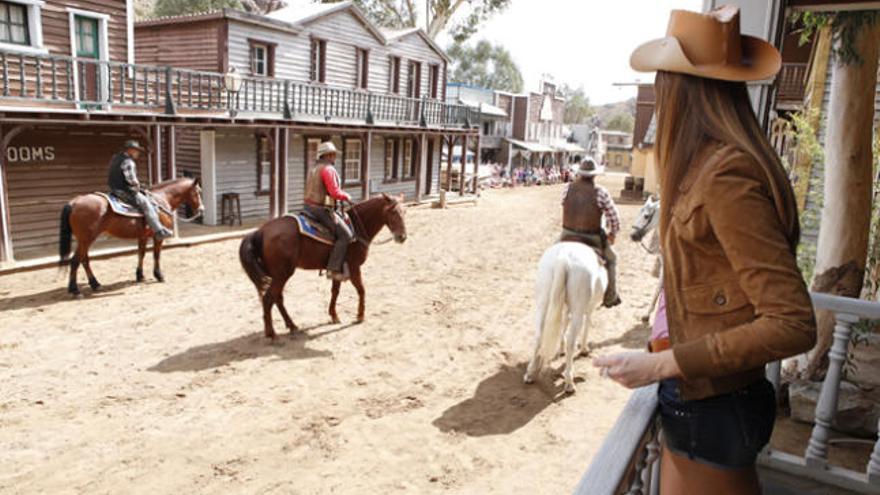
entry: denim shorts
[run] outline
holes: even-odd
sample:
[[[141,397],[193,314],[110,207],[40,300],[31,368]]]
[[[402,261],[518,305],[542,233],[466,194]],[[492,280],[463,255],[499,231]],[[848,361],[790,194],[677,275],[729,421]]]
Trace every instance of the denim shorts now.
[[[734,392],[704,399],[689,401],[681,399],[677,380],[662,380],[659,389],[660,417],[665,444],[673,453],[719,468],[727,469],[748,467],[754,465],[758,454],[769,441],[775,421],[776,403],[774,388],[765,378]]]

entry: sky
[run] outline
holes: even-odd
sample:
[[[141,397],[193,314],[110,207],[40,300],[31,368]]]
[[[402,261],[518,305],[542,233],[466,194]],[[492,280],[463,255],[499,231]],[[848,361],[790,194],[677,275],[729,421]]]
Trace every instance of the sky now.
[[[511,0],[511,4],[506,11],[491,19],[474,37],[472,41],[484,39],[507,46],[523,75],[525,90],[536,90],[542,74],[551,74],[556,82],[576,87],[583,86],[592,104],[600,104],[623,100],[635,96],[635,87],[613,87],[616,82],[652,81],[653,74],[640,74],[631,70],[628,63],[631,52],[641,43],[665,35],[670,9],[702,10],[703,0]]]
[[[550,74],[557,83],[566,83],[574,87],[583,86],[592,104],[601,104],[624,100],[635,96],[635,87],[614,87],[613,83],[627,83],[652,80],[653,74],[639,74],[630,69],[628,63],[632,50],[642,42],[661,37],[665,34],[669,13],[673,9],[702,10],[703,0],[511,0],[510,6],[503,12],[490,19],[468,43],[473,43],[485,39],[507,47],[523,74],[524,90],[537,90],[542,74]],[[311,0],[287,0],[291,6],[311,3]],[[448,38],[442,35],[437,41],[445,48],[449,43]]]

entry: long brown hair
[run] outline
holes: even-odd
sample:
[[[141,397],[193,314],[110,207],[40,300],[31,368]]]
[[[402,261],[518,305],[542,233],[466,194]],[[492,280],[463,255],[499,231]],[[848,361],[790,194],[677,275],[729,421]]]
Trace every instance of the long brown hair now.
[[[765,173],[767,186],[786,236],[793,249],[797,244],[800,232],[795,197],[786,173],[777,155],[765,135],[753,111],[745,83],[723,81],[676,73],[659,71],[655,80],[657,123],[655,153],[663,201],[661,218],[666,219],[679,194],[679,186],[706,146],[714,142],[731,145],[753,158]]]

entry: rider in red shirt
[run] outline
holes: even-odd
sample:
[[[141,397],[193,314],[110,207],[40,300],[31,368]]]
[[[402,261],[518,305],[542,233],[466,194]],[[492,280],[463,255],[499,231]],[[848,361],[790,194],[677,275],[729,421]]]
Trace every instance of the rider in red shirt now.
[[[345,262],[347,248],[352,239],[352,234],[336,213],[337,202],[351,202],[351,197],[341,189],[341,181],[334,165],[338,152],[332,141],[319,144],[317,155],[317,162],[309,172],[306,183],[305,196],[305,211],[335,234],[336,239],[327,264],[327,277],[337,281],[345,281],[348,277]]]

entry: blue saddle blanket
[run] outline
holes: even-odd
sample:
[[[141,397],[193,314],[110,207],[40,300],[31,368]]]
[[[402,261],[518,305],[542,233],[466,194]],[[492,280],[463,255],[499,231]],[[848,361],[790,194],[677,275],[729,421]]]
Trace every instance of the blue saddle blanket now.
[[[293,215],[289,215],[297,221],[300,233],[319,242],[326,244],[333,244],[335,241],[335,235],[331,232],[322,224],[313,219],[302,211]],[[341,221],[351,234],[355,233],[350,218],[346,214],[344,218],[336,213],[337,220]],[[357,242],[352,234],[352,243]]]
[[[115,195],[102,192],[96,192],[95,194],[100,196],[107,200],[112,211],[117,214],[130,217],[137,218],[143,217],[143,215],[137,206],[123,201]],[[161,211],[171,216],[170,207],[164,204],[154,195],[150,194],[148,197],[157,207]]]

